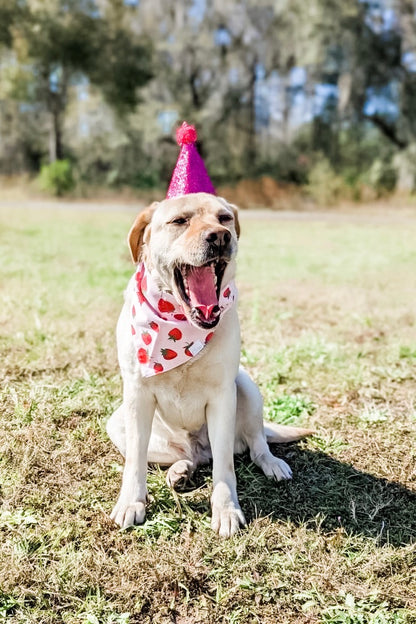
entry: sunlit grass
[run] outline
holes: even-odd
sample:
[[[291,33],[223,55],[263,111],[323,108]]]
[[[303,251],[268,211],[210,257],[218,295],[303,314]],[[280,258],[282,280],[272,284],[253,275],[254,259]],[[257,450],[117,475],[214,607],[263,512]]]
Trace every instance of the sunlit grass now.
[[[0,324],[1,369],[0,474],[2,505],[0,512],[0,620],[19,623],[118,624],[184,622],[406,624],[416,622],[416,524],[415,465],[416,396],[415,261],[416,223],[375,224],[371,216],[359,223],[317,221],[243,220],[238,276],[244,363],[261,387],[267,416],[277,421],[312,426],[317,434],[302,443],[273,449],[294,468],[292,483],[271,484],[246,455],[236,460],[239,497],[250,526],[228,542],[219,540],[209,529],[210,467],[198,470],[188,491],[175,495],[167,487],[162,469],[150,469],[148,519],[143,526],[120,532],[108,519],[121,480],[122,460],[105,436],[105,421],[121,399],[114,331],[123,291],[132,268],[124,241],[134,212],[89,212],[35,209],[1,213],[0,229],[1,291]]]

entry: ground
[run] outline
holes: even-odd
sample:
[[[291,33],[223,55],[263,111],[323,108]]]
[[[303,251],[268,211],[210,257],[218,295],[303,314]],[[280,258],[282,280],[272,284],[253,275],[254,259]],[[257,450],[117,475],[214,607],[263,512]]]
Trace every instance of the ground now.
[[[210,466],[197,472],[192,489],[175,495],[165,485],[163,470],[152,468],[149,477],[151,500],[145,525],[122,532],[108,519],[120,485],[122,460],[105,435],[105,421],[120,402],[121,386],[116,359],[114,329],[127,280],[133,271],[124,239],[134,216],[134,207],[10,202],[0,205],[1,302],[0,315],[1,380],[0,455],[0,618],[14,623],[116,624],[155,623],[288,623],[407,624],[416,622],[416,329],[415,325],[416,259],[416,209],[385,206],[358,207],[347,211],[289,213],[243,212],[238,277],[243,342],[242,361],[262,388],[267,418],[313,427],[316,435],[300,443],[272,448],[289,462],[295,474],[292,483],[270,483],[245,455],[236,461],[240,502],[250,525],[229,542],[220,539],[209,530]]]

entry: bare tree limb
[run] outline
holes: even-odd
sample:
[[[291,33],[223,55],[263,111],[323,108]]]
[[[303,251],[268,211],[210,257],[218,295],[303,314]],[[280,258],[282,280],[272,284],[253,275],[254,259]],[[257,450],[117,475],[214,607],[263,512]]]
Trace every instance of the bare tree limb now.
[[[364,118],[371,122],[391,141],[400,149],[404,149],[408,146],[408,142],[400,138],[397,133],[395,126],[389,123],[381,116],[377,114],[372,115],[365,115]]]

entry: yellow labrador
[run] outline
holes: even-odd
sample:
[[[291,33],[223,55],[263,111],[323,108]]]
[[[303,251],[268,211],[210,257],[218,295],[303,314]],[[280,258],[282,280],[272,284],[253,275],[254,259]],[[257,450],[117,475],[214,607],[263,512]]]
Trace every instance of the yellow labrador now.
[[[146,476],[148,462],[170,467],[166,476],[170,486],[177,487],[187,480],[198,465],[213,459],[212,528],[222,536],[232,536],[245,522],[237,497],[233,455],[249,448],[251,458],[267,476],[278,480],[291,478],[290,466],[270,452],[267,442],[287,442],[309,434],[308,430],[263,423],[263,407],[260,392],[247,373],[239,367],[240,349],[240,333],[236,305],[228,303],[228,309],[220,304],[220,292],[229,297],[229,285],[233,284],[239,227],[237,209],[222,199],[205,193],[196,193],[155,203],[139,214],[129,234],[129,243],[133,260],[148,271],[148,277],[166,299],[173,298],[182,313],[178,326],[209,333],[203,347],[191,353],[189,343],[184,351],[189,357],[186,362],[161,372],[162,365],[158,362],[144,374],[142,366],[150,366],[147,348],[137,349],[132,321],[136,303],[137,276],[130,282],[117,328],[118,353],[124,387],[122,404],[109,420],[107,427],[108,434],[125,458],[125,464],[120,495],[110,517],[121,527],[144,523],[147,497]],[[165,321],[166,309],[152,311]],[[167,360],[174,349],[159,349]],[[154,321],[149,321],[149,327],[156,327]],[[150,340],[146,330],[143,340]]]

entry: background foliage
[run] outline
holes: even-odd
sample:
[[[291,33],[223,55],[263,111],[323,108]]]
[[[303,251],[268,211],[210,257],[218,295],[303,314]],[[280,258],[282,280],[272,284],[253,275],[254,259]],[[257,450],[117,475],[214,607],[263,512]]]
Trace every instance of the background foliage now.
[[[317,202],[332,203],[340,196],[360,199],[382,195],[396,188],[410,193],[415,187],[416,157],[416,90],[415,11],[411,0],[329,0],[293,1],[247,0],[237,3],[230,0],[157,0],[150,2],[131,0],[26,0],[0,0],[0,173],[38,172],[43,164],[64,158],[70,161],[78,185],[130,186],[147,189],[166,183],[177,153],[172,129],[183,118],[198,125],[202,141],[199,146],[216,184],[265,175],[281,182],[303,185]]]

